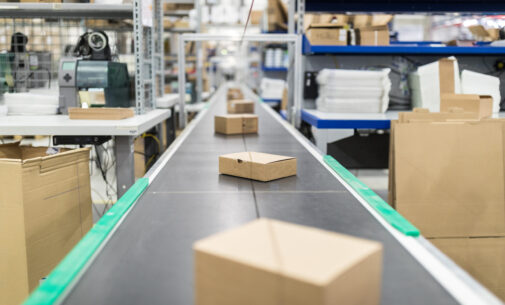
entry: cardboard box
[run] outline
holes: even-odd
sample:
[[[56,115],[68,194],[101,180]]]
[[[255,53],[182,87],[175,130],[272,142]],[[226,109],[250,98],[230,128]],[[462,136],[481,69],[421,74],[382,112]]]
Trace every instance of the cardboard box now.
[[[350,19],[348,15],[342,14],[318,14],[308,13],[304,15],[304,28],[306,32],[310,26],[314,24],[331,24],[339,26],[344,26],[348,25]]]
[[[348,41],[348,31],[341,26],[329,23],[325,24],[311,24],[306,32],[307,38],[312,45],[336,45],[334,46],[343,45],[347,45]]]
[[[228,135],[237,134],[249,134],[258,132],[258,116],[249,114],[241,114],[237,115],[233,115],[215,116],[215,132]]]
[[[146,171],[146,167],[145,146],[145,141],[143,137],[137,137],[134,141],[134,175],[135,179],[137,179],[141,178],[145,175]]]
[[[496,119],[476,121],[474,117],[473,121],[413,121],[408,123],[396,122],[392,124],[392,141],[390,173],[393,180],[390,184],[392,204],[399,212],[420,229],[421,233],[428,238],[459,237],[505,236],[505,203],[504,152],[505,121]]]
[[[2,191],[0,197],[0,305],[19,305],[37,285],[46,276],[88,231],[92,225],[91,196],[89,168],[89,148],[70,150],[65,148],[55,155],[46,155],[47,147],[26,147],[13,143],[0,146],[0,184]]]
[[[492,292],[503,301],[505,301],[505,237],[488,237],[486,238],[457,238],[435,239],[430,239],[430,241],[449,257],[478,281]]]
[[[194,247],[195,277],[195,305],[226,305],[249,304],[276,305],[282,304],[297,305],[328,305],[332,304],[359,305],[380,304],[382,263],[382,245],[376,242],[318,229],[267,219],[259,219],[237,228],[211,236],[195,243]]]
[[[469,30],[477,40],[482,41],[492,41],[499,40],[500,38],[500,29],[496,28],[487,29],[485,28],[481,25],[476,25],[472,26],[467,27]]]
[[[287,29],[287,8],[284,3],[280,0],[268,0],[267,5],[267,17],[268,31],[276,31],[282,29]]]
[[[356,41],[358,45],[371,46],[385,46],[390,44],[389,31],[389,27],[385,26],[375,26],[363,27],[356,29]]]
[[[296,175],[297,167],[297,158],[291,157],[255,152],[241,152],[239,153],[233,153],[219,156],[219,173],[234,176],[246,178],[265,182],[273,180]]]
[[[351,17],[351,21],[352,23],[354,28],[359,28],[364,27],[371,26],[372,18],[372,16],[371,15],[361,14],[356,14],[358,15],[354,15]]]
[[[228,113],[233,114],[237,114],[254,113],[254,102],[249,100],[229,100],[227,103],[227,109]]]
[[[493,112],[493,98],[488,95],[462,94],[442,94],[441,99],[440,112],[448,112],[452,108],[461,108],[465,112],[474,113],[478,119],[491,117]]]
[[[227,99],[230,100],[235,100],[244,99],[244,96],[242,92],[239,88],[229,88],[227,94]]]
[[[261,21],[261,19],[263,15],[263,11],[261,10],[254,10],[251,12],[250,23],[253,25],[259,25]]]
[[[133,109],[129,108],[69,108],[69,118],[79,120],[120,120],[132,117],[135,115]]]

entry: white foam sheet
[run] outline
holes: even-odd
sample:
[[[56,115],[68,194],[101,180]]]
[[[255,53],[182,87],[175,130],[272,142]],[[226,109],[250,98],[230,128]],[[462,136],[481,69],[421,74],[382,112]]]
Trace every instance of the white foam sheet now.
[[[261,81],[260,87],[261,93],[261,97],[264,99],[282,99],[284,89],[287,83],[283,80],[267,78],[263,78]]]
[[[493,99],[493,112],[499,112],[500,108],[501,95],[500,92],[500,78],[481,73],[475,72],[468,70],[463,70],[461,76],[461,81],[462,93],[468,94],[491,95]]]

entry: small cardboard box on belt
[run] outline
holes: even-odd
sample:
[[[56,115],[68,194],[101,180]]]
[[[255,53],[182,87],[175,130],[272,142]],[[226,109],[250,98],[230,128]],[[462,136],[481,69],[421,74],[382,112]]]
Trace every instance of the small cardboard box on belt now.
[[[297,158],[291,157],[255,152],[241,152],[239,153],[233,153],[219,156],[219,173],[234,176],[256,180],[265,182],[290,176],[296,175],[297,169]]]
[[[215,116],[215,132],[228,135],[237,134],[249,134],[258,132],[258,116],[251,114],[230,114],[232,115]]]
[[[89,148],[69,150],[63,149],[57,150],[45,147],[29,147],[21,146],[17,143],[0,145],[0,186],[2,190],[0,196],[0,305],[19,305],[39,283],[41,279],[45,277],[88,231],[92,225],[91,194],[89,168]]]
[[[226,305],[249,304],[276,305],[282,304],[297,305],[329,305],[333,304],[352,305],[380,305],[382,268],[382,245],[377,242],[290,223],[262,218],[233,229],[216,234],[194,243],[195,305]]]
[[[242,100],[229,100],[227,103],[227,107],[228,113],[233,114],[235,114],[254,113],[254,103],[253,101],[241,99]]]
[[[242,91],[238,88],[229,88],[227,94],[227,99],[229,100],[240,99],[244,99],[244,97]]]

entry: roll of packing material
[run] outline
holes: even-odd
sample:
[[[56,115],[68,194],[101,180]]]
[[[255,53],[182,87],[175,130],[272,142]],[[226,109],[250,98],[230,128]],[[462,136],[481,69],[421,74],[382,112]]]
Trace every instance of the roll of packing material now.
[[[488,95],[492,96],[493,100],[493,112],[499,112],[500,110],[501,95],[500,92],[500,80],[498,77],[492,76],[486,74],[475,72],[467,70],[463,70],[461,77],[461,85],[463,94],[471,94]]]

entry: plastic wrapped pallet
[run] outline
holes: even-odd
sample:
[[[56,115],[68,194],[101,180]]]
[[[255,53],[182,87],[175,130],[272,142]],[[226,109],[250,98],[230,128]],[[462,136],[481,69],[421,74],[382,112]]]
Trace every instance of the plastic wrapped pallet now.
[[[382,113],[387,110],[389,103],[389,94],[391,87],[391,82],[388,76],[391,69],[385,69],[378,71],[345,70],[341,69],[324,69],[318,74],[317,81],[319,85],[319,95],[316,101],[317,109],[321,111],[329,112],[352,113]]]

